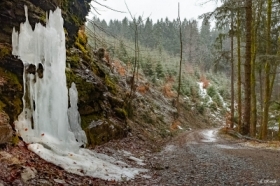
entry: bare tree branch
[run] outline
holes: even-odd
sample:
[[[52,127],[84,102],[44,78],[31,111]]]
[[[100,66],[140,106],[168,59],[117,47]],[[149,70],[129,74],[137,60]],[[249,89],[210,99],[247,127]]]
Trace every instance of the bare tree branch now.
[[[108,6],[102,4],[96,1],[97,0],[92,0],[92,1],[101,6],[116,12],[123,13],[127,13],[122,11],[116,10]]]

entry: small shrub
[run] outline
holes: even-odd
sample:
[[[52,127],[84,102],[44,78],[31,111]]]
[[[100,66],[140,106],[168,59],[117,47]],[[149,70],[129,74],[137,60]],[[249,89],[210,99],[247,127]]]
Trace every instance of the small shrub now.
[[[207,93],[208,95],[213,98],[216,94],[217,96],[217,94],[216,90],[214,86],[210,86],[209,88],[208,86]]]
[[[217,111],[218,107],[216,103],[214,102],[212,102],[209,106],[210,109],[216,111]]]
[[[194,98],[198,98],[199,96],[199,94],[197,86],[191,86],[190,91],[191,89],[191,96]]]
[[[163,90],[162,88],[164,96],[167,97],[172,98],[170,97],[175,97],[175,94],[172,90],[172,84],[171,83],[167,83],[163,86]]]
[[[228,90],[224,88],[220,88],[218,91],[221,96],[225,99],[230,99],[230,95],[229,90]]]
[[[197,111],[201,114],[203,115],[205,110],[205,105],[204,104],[201,104],[197,105]]]
[[[179,129],[180,123],[180,121],[179,120],[176,120],[171,124],[170,128],[171,130],[175,130]]]
[[[200,82],[204,83],[203,84],[203,88],[206,89],[209,85],[209,79],[208,81],[204,75],[203,74],[200,78]]]
[[[149,83],[145,83],[147,84],[142,84],[137,87],[137,91],[142,94],[146,94],[147,90],[148,92],[150,87]]]
[[[215,94],[212,98],[215,103],[216,101],[216,103],[219,107],[223,107],[223,104],[221,99],[219,95],[217,94]]]

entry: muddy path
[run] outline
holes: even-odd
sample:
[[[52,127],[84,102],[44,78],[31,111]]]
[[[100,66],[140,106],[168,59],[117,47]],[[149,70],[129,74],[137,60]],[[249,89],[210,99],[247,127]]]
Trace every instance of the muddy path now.
[[[280,185],[280,151],[275,150],[261,149],[243,146],[244,141],[221,137],[218,133],[218,129],[212,130],[198,130],[184,133],[177,137],[165,146],[163,150],[156,154],[148,155],[145,161],[150,167],[150,171],[146,175],[146,179],[138,178],[128,183],[131,185],[200,185],[204,186],[209,185]]]

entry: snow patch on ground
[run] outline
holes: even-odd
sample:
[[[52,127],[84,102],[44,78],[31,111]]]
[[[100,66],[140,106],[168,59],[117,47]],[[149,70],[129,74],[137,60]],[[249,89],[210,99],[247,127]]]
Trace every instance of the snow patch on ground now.
[[[206,130],[202,132],[203,138],[202,142],[215,142],[216,141],[216,137],[215,130]]]
[[[132,156],[131,155],[128,159],[135,161],[137,164],[143,166],[147,164],[143,163],[143,160]]]
[[[203,82],[197,82],[197,83],[199,87],[199,93],[200,97],[202,97],[204,99],[208,98],[209,99],[206,104],[210,104],[214,102],[213,101],[211,97],[207,94],[207,90],[204,88],[203,87]],[[200,103],[203,104],[203,103],[204,102]]]
[[[164,149],[165,152],[170,152],[175,151],[176,147],[177,146],[171,145],[167,145]]]
[[[267,149],[280,151],[280,142],[278,141],[273,141],[265,143],[261,143],[250,141],[248,142],[242,143],[243,146],[248,147],[260,149]]]
[[[226,145],[221,144],[217,144],[216,147],[224,149],[239,149],[242,147],[237,147]]]
[[[47,161],[52,163],[61,167],[69,172],[79,175],[84,176],[89,176],[98,178],[106,180],[111,180],[122,181],[123,179],[128,180],[134,178],[134,176],[142,172],[147,172],[147,169],[131,168],[127,168],[121,167],[115,164],[119,162],[115,159],[106,155],[97,153],[93,151],[86,149],[79,149],[79,151],[75,153],[70,152],[66,154],[60,155],[62,154],[57,154],[53,151],[46,148],[40,144],[29,144],[28,149],[39,155],[39,156]],[[127,167],[129,166],[122,162]]]

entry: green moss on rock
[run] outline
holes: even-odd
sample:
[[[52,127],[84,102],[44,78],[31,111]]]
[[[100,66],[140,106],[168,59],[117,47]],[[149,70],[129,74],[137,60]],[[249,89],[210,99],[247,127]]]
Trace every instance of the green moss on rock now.
[[[121,108],[115,108],[114,111],[115,111],[117,116],[123,119],[126,119],[128,115],[125,109]]]
[[[6,56],[11,54],[11,48],[7,46],[1,45],[0,46],[0,59],[2,59]]]
[[[3,103],[0,99],[0,111],[4,110],[3,109],[6,105],[7,104]]]
[[[87,54],[88,52],[82,44],[77,41],[76,40],[75,45],[78,49],[82,51],[83,54]]]
[[[105,78],[105,83],[109,90],[114,94],[116,94],[116,83],[114,82],[113,81],[110,77],[106,75]]]
[[[13,88],[21,91],[22,90],[22,86],[19,81],[17,76],[9,71],[5,69],[0,67],[0,75],[6,82],[7,80],[7,85],[9,86],[13,86]]]
[[[12,145],[14,145],[14,146],[18,144],[20,141],[19,137],[16,135],[12,137]]]
[[[0,109],[6,112],[8,115],[10,119],[11,123],[15,120],[16,120],[19,114],[21,113],[22,109],[22,99],[21,101],[22,93],[22,86],[19,81],[17,76],[9,71],[2,68],[0,68],[0,73],[1,81],[2,81],[0,85]]]
[[[82,129],[84,129],[88,127],[92,121],[95,121],[102,118],[100,117],[102,116],[94,114],[92,115],[81,116],[81,125]]]
[[[78,55],[71,55],[73,56],[68,56],[67,58],[67,62],[72,66],[70,67],[74,67],[75,68],[79,66],[80,58]]]
[[[85,46],[87,43],[87,37],[84,31],[83,30],[79,30],[78,33],[77,42],[78,42],[83,45]]]
[[[106,119],[108,120],[104,120],[92,121],[91,123],[85,130],[87,137],[89,146],[95,147],[94,146],[103,144],[111,140],[115,139],[119,139],[124,137],[127,136],[127,127],[126,125],[122,125],[119,123],[110,121],[110,119]]]

